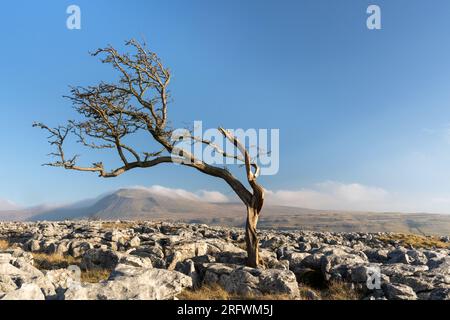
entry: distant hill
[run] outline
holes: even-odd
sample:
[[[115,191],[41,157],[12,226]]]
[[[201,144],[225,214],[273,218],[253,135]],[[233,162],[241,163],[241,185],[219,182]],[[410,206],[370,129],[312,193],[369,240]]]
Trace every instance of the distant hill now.
[[[132,220],[169,220],[232,226],[242,226],[245,222],[245,207],[239,203],[211,203],[180,197],[172,197],[166,196],[142,189],[121,189],[115,192],[104,195],[96,199],[87,200],[70,205],[52,209],[41,207],[20,210],[0,211],[0,220],[16,220],[20,221],[33,220],[96,219],[109,220],[113,219]],[[324,231],[347,232],[355,231],[366,232],[399,232],[404,233],[450,235],[450,215],[444,215],[420,213],[381,213],[316,210],[293,207],[267,205],[263,209],[259,224],[259,228],[288,229],[302,229]]]

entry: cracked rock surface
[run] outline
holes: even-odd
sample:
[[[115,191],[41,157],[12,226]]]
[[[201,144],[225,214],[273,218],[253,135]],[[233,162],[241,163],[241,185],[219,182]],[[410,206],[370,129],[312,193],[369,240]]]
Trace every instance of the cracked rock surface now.
[[[292,299],[299,299],[302,286],[300,279],[309,272],[313,272],[326,282],[339,281],[360,292],[363,299],[413,300],[417,299],[450,300],[450,248],[421,248],[405,247],[395,241],[386,242],[380,239],[387,234],[314,232],[308,231],[284,231],[263,230],[259,231],[262,267],[258,269],[245,267],[244,230],[239,228],[215,227],[204,225],[166,222],[98,221],[63,221],[58,222],[0,222],[0,239],[8,241],[11,247],[0,250],[0,299],[28,299],[32,300],[73,299],[173,299],[185,289],[217,284],[232,294],[253,296],[264,295],[285,295]],[[32,253],[57,254],[78,259],[81,270],[106,269],[111,271],[109,278],[97,283],[84,283],[80,281],[76,268],[59,268],[52,270],[39,270],[35,265]]]

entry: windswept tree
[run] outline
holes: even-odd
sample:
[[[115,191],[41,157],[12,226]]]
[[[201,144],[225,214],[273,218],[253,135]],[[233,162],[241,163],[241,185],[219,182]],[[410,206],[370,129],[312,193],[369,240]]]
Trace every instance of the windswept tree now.
[[[256,267],[260,264],[257,231],[257,223],[264,201],[264,190],[257,181],[260,171],[256,158],[251,157],[248,146],[228,130],[218,128],[224,139],[233,146],[235,152],[228,152],[211,141],[191,135],[193,142],[208,146],[221,156],[233,158],[244,166],[246,181],[242,182],[223,165],[210,164],[197,157],[187,148],[179,147],[172,138],[173,131],[168,124],[168,107],[170,100],[169,84],[171,80],[171,73],[163,64],[159,57],[145,46],[134,40],[126,41],[126,46],[131,49],[131,53],[120,53],[111,46],[97,50],[91,55],[99,56],[102,62],[113,66],[120,77],[116,83],[100,82],[97,86],[79,87],[71,87],[69,99],[82,120],[70,120],[64,125],[52,127],[42,123],[35,123],[33,125],[49,132],[48,142],[56,149],[50,154],[57,159],[47,165],[76,171],[93,172],[104,178],[113,178],[135,168],[148,168],[167,163],[174,163],[193,168],[204,174],[222,179],[230,186],[247,208],[246,233],[246,242],[248,257],[247,266]],[[88,166],[78,165],[78,155],[68,156],[65,152],[65,143],[69,135],[75,135],[79,143],[91,149],[110,149],[116,152],[121,164],[116,168],[107,169],[101,161]],[[138,132],[146,132],[151,140],[159,147],[155,150],[145,150],[141,147],[129,145],[126,138]]]

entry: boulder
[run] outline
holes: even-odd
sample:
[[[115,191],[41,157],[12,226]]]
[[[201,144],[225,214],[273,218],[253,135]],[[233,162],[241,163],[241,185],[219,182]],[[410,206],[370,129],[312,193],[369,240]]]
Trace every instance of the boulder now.
[[[260,281],[258,287],[259,290],[264,294],[269,294],[286,295],[292,298],[299,298],[299,290],[298,285],[295,274],[291,271],[283,270],[270,269],[268,270],[264,270],[259,277]]]
[[[403,263],[398,263],[394,264],[391,264],[381,265],[381,272],[389,277],[398,275],[403,276],[411,276],[419,273],[428,271],[430,269],[426,266],[418,265],[418,266],[402,264]]]
[[[16,276],[24,275],[25,273],[25,272],[14,266],[8,263],[3,263],[1,264],[0,265],[0,275],[11,276],[13,277]]]
[[[388,255],[389,251],[385,249],[377,249],[372,248],[364,250],[364,252],[368,258],[370,263],[385,263],[388,259]]]
[[[261,239],[260,243],[260,247],[263,248],[267,248],[273,250],[275,250],[280,247],[286,244],[287,243],[287,239],[283,237],[277,236],[272,236],[271,238],[267,239]]]
[[[292,252],[294,253],[291,253],[286,257],[289,263],[289,269],[295,273],[296,273],[303,269],[306,263],[303,263],[306,257],[310,256],[310,254],[308,253]]]
[[[450,288],[437,288],[433,290],[432,290],[429,296],[429,299],[432,300],[450,300]]]
[[[414,265],[427,265],[428,260],[425,254],[422,252],[418,250],[408,250],[407,254],[410,258],[411,262],[410,263]]]
[[[117,253],[110,250],[98,249],[90,249],[83,255],[82,260],[80,265],[82,269],[86,270],[98,268],[109,269],[113,269],[117,265],[119,261],[119,257]]]
[[[128,241],[128,247],[135,248],[135,247],[139,247],[139,246],[141,242],[139,237],[136,236],[134,237]]]
[[[202,283],[209,285],[217,283],[230,293],[242,296],[258,296],[266,294],[275,295],[285,295],[294,298],[299,297],[299,291],[297,281],[294,273],[288,270],[283,270],[273,269],[263,270],[246,267],[223,264],[216,263],[207,265],[204,278]]]
[[[447,256],[440,259],[434,260],[433,261],[431,264],[429,262],[428,265],[430,265],[430,271],[431,269],[435,274],[448,275],[450,276],[450,256]]]
[[[192,287],[192,279],[180,272],[157,269],[137,268],[124,265],[118,265],[109,279],[101,283],[95,284],[89,284],[70,287],[64,294],[66,300],[161,300],[174,299],[183,289]]]
[[[388,259],[387,263],[392,263],[390,264],[398,263],[409,264],[411,261],[410,257],[408,256],[406,248],[400,247],[389,252],[388,257]]]
[[[125,235],[121,232],[117,230],[112,230],[114,231],[109,231],[104,234],[104,238],[108,241],[119,243],[122,242],[124,243],[123,239],[125,239]]]
[[[80,274],[73,269],[68,268],[66,269],[61,269],[46,271],[45,276],[54,286],[58,290],[65,290],[74,285],[80,283]]]
[[[45,297],[41,290],[39,286],[33,283],[26,283],[28,284],[23,284],[20,288],[13,291],[11,291],[5,294],[1,299],[2,300],[45,300]]]
[[[188,259],[182,262],[179,262],[176,266],[175,270],[180,272],[192,278],[193,287],[195,288],[199,287],[200,283],[200,277],[197,271],[196,272],[195,264],[193,260]]]
[[[41,246],[40,241],[31,239],[28,243],[29,250],[32,252],[39,252],[41,250]]]
[[[242,296],[247,296],[249,297],[262,294],[258,288],[259,280],[259,272],[248,268],[237,268],[228,275],[222,275],[220,279],[220,283],[223,288],[228,292]]]
[[[300,266],[311,269],[316,270],[321,270],[322,260],[323,255],[319,253],[313,253],[315,254],[310,254],[308,255],[301,261]]]
[[[71,242],[69,245],[69,251],[68,249],[69,254],[76,258],[83,256],[87,251],[93,249],[93,244],[92,244],[88,242],[82,242],[74,241],[76,242]]]
[[[17,289],[17,285],[16,284],[12,279],[11,277],[3,274],[0,274],[0,296],[3,294],[13,291]]]
[[[164,258],[164,253],[162,249],[158,246],[154,245],[156,246],[141,246],[138,248],[128,251],[130,255],[136,256],[144,258],[148,258],[150,259],[153,266],[153,267],[158,268],[166,268],[166,262]]]
[[[150,258],[146,257],[141,257],[133,255],[129,255],[127,254],[120,257],[119,262],[121,264],[129,265],[135,267],[149,268],[153,268],[152,262]]]
[[[387,283],[382,285],[382,288],[384,293],[388,299],[393,300],[417,300],[417,296],[413,289],[407,285]]]
[[[381,279],[380,264],[371,263],[367,264],[357,265],[351,268],[349,274],[350,272],[351,280],[352,282],[361,283],[367,283],[367,281],[372,279],[375,276],[379,275],[380,279],[379,279],[381,284]]]
[[[350,271],[353,266],[366,263],[368,262],[368,259],[360,255],[352,254],[343,251],[337,250],[333,250],[332,252],[327,254],[322,257],[321,262],[321,270],[324,277],[327,281],[331,280],[335,280],[339,281],[344,280],[348,280],[351,275]]]
[[[26,259],[22,258],[17,258],[12,261],[12,265],[16,267],[22,271],[26,274],[31,277],[43,277],[44,275],[41,271],[29,263]]]
[[[410,249],[412,250],[407,250],[401,247],[389,252],[388,257],[388,263],[399,263],[417,265],[426,265],[428,261],[427,256],[422,252],[418,250]]]
[[[242,249],[234,245],[234,244],[219,238],[215,238],[217,239],[209,239],[203,240],[207,247],[206,250],[206,254],[213,255],[217,253],[224,252],[228,252],[241,253],[246,251]],[[199,252],[197,255],[201,255]]]
[[[207,254],[208,246],[205,242],[186,242],[182,243],[178,243],[170,247],[166,247],[165,252],[166,257],[167,256],[168,263],[167,270],[173,270],[178,262],[184,261],[184,260],[192,258],[196,256],[203,255]]]
[[[302,252],[308,252],[312,249],[311,244],[310,244],[307,242],[299,242],[297,246],[299,251]]]
[[[10,253],[0,253],[0,264],[8,264],[12,258],[12,254]]]

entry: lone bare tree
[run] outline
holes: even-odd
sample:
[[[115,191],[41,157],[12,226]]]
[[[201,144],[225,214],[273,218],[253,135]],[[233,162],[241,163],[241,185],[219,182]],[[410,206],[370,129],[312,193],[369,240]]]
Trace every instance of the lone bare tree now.
[[[246,233],[246,243],[248,256],[247,265],[253,267],[259,267],[259,247],[256,227],[264,201],[264,189],[256,182],[261,170],[255,160],[251,158],[249,150],[238,138],[229,131],[222,128],[218,129],[225,139],[233,144],[236,152],[232,154],[210,141],[191,136],[193,142],[209,146],[221,156],[234,158],[245,166],[245,176],[250,188],[247,187],[224,166],[212,165],[201,159],[196,158],[194,154],[185,148],[179,148],[171,138],[174,129],[169,129],[167,116],[170,93],[168,89],[171,78],[170,70],[164,67],[159,57],[135,40],[131,40],[125,43],[133,52],[122,54],[111,46],[97,50],[92,55],[101,57],[101,62],[111,64],[119,75],[119,81],[113,84],[102,82],[95,86],[81,87],[71,87],[69,98],[82,121],[69,120],[64,126],[50,127],[42,123],[34,123],[33,125],[49,132],[48,142],[56,149],[50,155],[56,157],[55,161],[44,165],[78,171],[93,172],[104,178],[116,177],[132,169],[139,168],[148,168],[165,163],[178,163],[184,166],[195,168],[202,173],[222,179],[231,187],[247,208]],[[121,160],[121,166],[107,171],[102,162],[94,163],[90,166],[81,166],[77,164],[78,155],[68,157],[64,151],[64,144],[69,134],[74,134],[82,145],[94,149],[113,149]],[[146,131],[158,147],[156,151],[138,151],[136,147],[126,144],[125,138],[139,131]]]

